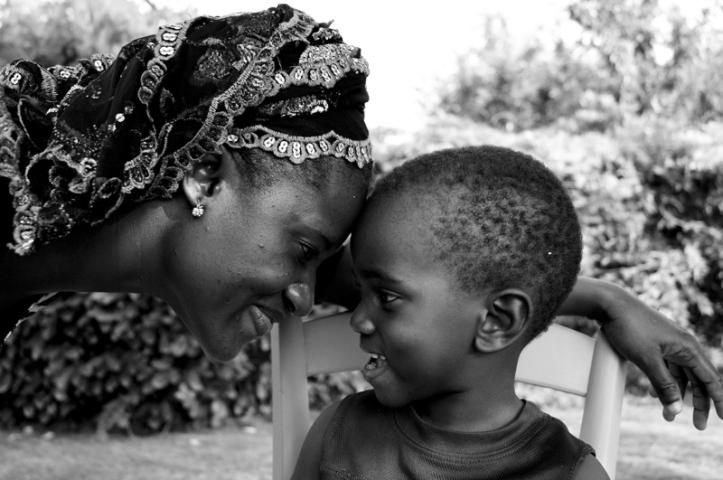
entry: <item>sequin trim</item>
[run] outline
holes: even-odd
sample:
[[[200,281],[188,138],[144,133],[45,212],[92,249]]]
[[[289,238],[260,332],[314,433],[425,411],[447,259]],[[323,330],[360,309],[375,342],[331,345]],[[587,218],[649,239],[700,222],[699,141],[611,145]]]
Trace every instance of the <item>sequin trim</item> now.
[[[264,105],[259,108],[259,113],[269,116],[276,116],[288,118],[292,118],[301,115],[307,115],[327,112],[330,107],[331,100],[315,94],[316,95],[307,95],[299,97],[295,97]]]
[[[161,26],[156,35],[156,43],[154,49],[154,58],[149,61],[145,70],[141,77],[138,97],[142,104],[147,105],[151,101],[167,71],[166,62],[176,54],[179,46],[185,39],[187,30],[191,22],[189,21],[179,25]],[[141,147],[139,155],[124,164],[123,181],[121,189],[122,194],[129,194],[135,189],[142,189],[150,185],[154,178],[154,169],[159,160],[155,130],[141,140]]]
[[[363,58],[356,58],[359,54],[359,48],[346,44],[326,44],[315,46],[309,46],[302,54],[299,60],[299,65],[292,70],[289,76],[293,84],[300,85],[322,85],[328,88],[332,88],[338,80],[348,73],[353,72],[368,75],[369,71],[368,62]]]
[[[12,196],[15,213],[13,220],[14,225],[13,236],[14,243],[8,243],[7,247],[19,255],[27,254],[32,248],[37,233],[37,214],[39,207],[33,205],[39,204],[38,199],[27,191],[27,186],[23,176],[19,174],[20,169],[18,163],[20,144],[25,139],[25,134],[16,128],[4,102],[0,102],[0,175],[9,179],[9,192]]]
[[[146,69],[141,76],[138,97],[142,104],[148,105],[157,90],[159,84],[167,72],[166,62],[172,58],[178,51],[178,47],[186,37],[187,30],[191,22],[187,21],[179,25],[160,26],[156,36],[156,43],[154,49],[154,58],[147,63]]]
[[[141,140],[140,145],[141,149],[139,155],[127,162],[124,166],[123,184],[120,191],[124,194],[128,194],[135,189],[142,189],[149,185],[153,179],[154,174],[153,169],[158,160],[157,149],[157,141],[153,135],[149,135]]]
[[[369,140],[352,140],[339,135],[333,131],[316,137],[295,136],[275,131],[261,125],[257,125],[234,130],[229,134],[225,143],[232,148],[258,148],[271,153],[275,156],[281,158],[286,158],[293,163],[298,165],[309,159],[314,159],[324,156],[332,156],[345,159],[361,168],[372,163],[371,144]]]
[[[13,65],[5,65],[0,72],[0,83],[3,87],[19,91],[21,91],[26,81],[25,71]]]
[[[240,58],[236,65],[241,71],[238,78],[231,87],[211,101],[205,122],[188,143],[173,153],[170,158],[164,157],[159,171],[142,199],[157,198],[170,198],[177,189],[180,181],[196,162],[209,153],[219,152],[219,146],[226,139],[234,117],[243,113],[247,107],[259,105],[264,99],[274,95],[283,87],[287,85],[285,81],[288,77],[284,72],[279,75],[270,75],[274,70],[274,59],[279,49],[284,45],[292,41],[304,41],[316,25],[312,18],[300,11],[294,11],[293,16],[287,21],[280,24],[271,36],[267,44],[262,49],[252,44],[243,44],[238,46]]]

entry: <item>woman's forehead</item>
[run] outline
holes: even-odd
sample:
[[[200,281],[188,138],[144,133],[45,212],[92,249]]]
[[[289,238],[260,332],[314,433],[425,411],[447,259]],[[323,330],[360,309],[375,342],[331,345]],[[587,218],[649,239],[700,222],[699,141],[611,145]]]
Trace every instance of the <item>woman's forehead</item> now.
[[[326,186],[317,188],[290,178],[282,178],[275,182],[268,188],[254,195],[247,195],[247,201],[255,205],[256,211],[262,215],[274,219],[284,225],[297,230],[308,230],[316,232],[327,242],[332,245],[339,245],[348,235],[354,222],[362,208],[365,196],[365,188],[360,182],[352,183],[330,180]]]

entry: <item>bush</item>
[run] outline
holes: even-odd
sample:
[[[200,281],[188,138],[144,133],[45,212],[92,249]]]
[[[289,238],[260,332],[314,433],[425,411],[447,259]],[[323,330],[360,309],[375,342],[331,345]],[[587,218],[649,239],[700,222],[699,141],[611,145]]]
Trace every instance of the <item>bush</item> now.
[[[0,426],[7,428],[32,423],[68,429],[95,427],[100,431],[121,431],[139,433],[188,427],[218,426],[230,419],[252,414],[269,412],[269,341],[265,339],[250,345],[232,363],[220,364],[210,361],[170,308],[156,298],[132,294],[93,293],[64,295],[50,301],[46,307],[18,327],[9,342],[0,351]]]
[[[532,40],[523,45],[515,45],[501,20],[490,17],[482,30],[480,46],[472,49],[460,58],[456,72],[444,82],[436,109],[510,131],[555,126],[571,131],[606,131],[627,123],[626,117],[652,115],[692,122],[722,120],[723,116],[723,33],[719,27],[723,13],[715,2],[709,1],[698,5],[684,14],[678,6],[649,0],[577,0],[567,6],[568,19],[562,30],[578,34],[546,41]]]
[[[647,210],[646,235],[652,243],[674,251],[677,256],[667,260],[679,264],[675,269],[678,276],[673,286],[684,299],[689,325],[711,345],[723,347],[723,287],[723,175],[723,144],[719,140],[723,134],[723,124],[711,123],[695,127],[680,124],[671,120],[645,118],[630,124],[620,136],[624,154],[637,168],[643,185],[651,197]]]

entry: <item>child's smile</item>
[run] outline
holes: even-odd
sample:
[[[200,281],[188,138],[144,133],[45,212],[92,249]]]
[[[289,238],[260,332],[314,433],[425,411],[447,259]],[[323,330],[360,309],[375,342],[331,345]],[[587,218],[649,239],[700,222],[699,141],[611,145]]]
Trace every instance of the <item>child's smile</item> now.
[[[363,366],[362,372],[366,380],[371,383],[374,379],[385,372],[387,367],[387,360],[385,356],[381,354],[377,353],[370,353],[370,357],[367,363]]]

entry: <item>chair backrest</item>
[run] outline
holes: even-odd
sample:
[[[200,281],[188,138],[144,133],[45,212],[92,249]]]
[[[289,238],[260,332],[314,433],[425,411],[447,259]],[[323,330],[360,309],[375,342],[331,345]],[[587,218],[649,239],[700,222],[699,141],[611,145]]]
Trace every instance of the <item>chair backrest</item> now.
[[[613,351],[603,336],[599,334],[594,338],[553,323],[549,330],[531,342],[524,350],[520,358],[516,375],[517,381],[575,394],[585,397],[584,412],[579,437],[595,448],[597,457],[610,477],[614,480],[619,436],[619,427],[625,379],[624,361]],[[273,471],[273,480],[288,480],[293,472],[297,456],[310,425],[307,380],[308,375],[354,370],[360,368],[369,358],[359,347],[359,336],[349,327],[349,313],[304,322],[297,317],[276,325],[272,331]]]

